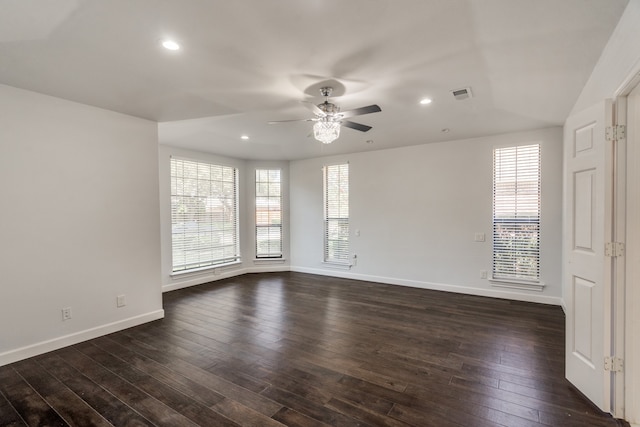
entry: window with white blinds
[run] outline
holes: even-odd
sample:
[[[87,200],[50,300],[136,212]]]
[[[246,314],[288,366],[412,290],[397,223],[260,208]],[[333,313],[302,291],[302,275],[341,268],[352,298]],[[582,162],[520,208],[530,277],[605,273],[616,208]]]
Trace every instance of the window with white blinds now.
[[[182,159],[171,158],[171,212],[173,273],[233,262],[240,259],[238,224],[238,170],[232,167],[217,165]]]
[[[255,233],[256,243],[256,258],[282,258],[282,207],[281,184],[281,169],[257,169],[255,174],[256,196],[256,209],[255,213],[256,225]]]
[[[540,207],[541,193],[540,148],[539,144],[494,149],[493,223],[493,279],[534,281],[539,281],[540,261]]]
[[[334,263],[349,264],[349,164],[340,164],[336,165],[325,166],[324,171],[324,208],[325,226],[324,249],[324,261]]]

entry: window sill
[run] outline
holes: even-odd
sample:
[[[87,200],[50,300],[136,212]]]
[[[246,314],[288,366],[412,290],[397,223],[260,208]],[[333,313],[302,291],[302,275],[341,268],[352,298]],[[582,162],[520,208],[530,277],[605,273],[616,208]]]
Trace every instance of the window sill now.
[[[352,264],[347,263],[327,262],[322,262],[323,266],[327,268],[343,270],[350,270],[352,266]]]
[[[535,291],[542,292],[546,285],[542,282],[538,282],[528,281],[513,279],[502,279],[490,278],[489,281],[492,286],[506,288],[524,290]]]
[[[209,273],[217,274],[216,270],[222,269],[226,269],[229,267],[240,265],[242,263],[241,259],[236,261],[199,268],[175,272],[170,273],[170,278],[180,278],[199,275],[203,275]]]

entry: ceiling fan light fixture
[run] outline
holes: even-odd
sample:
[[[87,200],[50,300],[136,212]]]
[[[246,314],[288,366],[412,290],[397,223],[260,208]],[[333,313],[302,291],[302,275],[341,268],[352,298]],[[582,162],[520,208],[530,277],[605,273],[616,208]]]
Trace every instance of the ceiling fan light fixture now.
[[[329,144],[338,138],[340,134],[340,122],[336,121],[326,120],[320,120],[315,123],[313,127],[314,135],[315,139],[325,144]]]
[[[321,94],[326,98],[324,102],[317,104],[303,100],[304,105],[312,111],[315,117],[306,119],[276,121],[268,122],[271,124],[295,121],[314,121],[313,132],[315,139],[325,144],[330,144],[339,137],[341,125],[364,133],[368,131],[373,127],[343,119],[382,111],[378,105],[374,104],[359,108],[346,111],[341,111],[338,105],[329,102],[329,97],[333,90],[331,87],[322,87],[320,90]]]

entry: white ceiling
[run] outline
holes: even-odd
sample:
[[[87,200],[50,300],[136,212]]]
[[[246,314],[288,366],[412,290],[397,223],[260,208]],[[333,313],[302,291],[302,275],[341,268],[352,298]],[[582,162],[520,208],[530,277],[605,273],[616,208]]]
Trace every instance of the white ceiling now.
[[[294,159],[412,145],[562,125],[629,0],[269,0],[0,0],[0,83],[23,88],[160,122],[159,143],[246,159]],[[344,111],[375,103],[383,109],[378,113],[356,117],[351,120],[374,127],[367,134],[344,128],[338,141],[326,146],[309,137],[311,122],[268,125],[268,121],[311,117],[301,100],[322,101],[317,89],[328,81],[335,87],[334,100]],[[474,98],[456,102],[450,90],[471,86]],[[166,51],[158,42],[166,37],[176,39],[184,48],[176,52]],[[422,107],[417,101],[431,96],[433,104]],[[240,139],[242,133],[251,136],[247,142]]]

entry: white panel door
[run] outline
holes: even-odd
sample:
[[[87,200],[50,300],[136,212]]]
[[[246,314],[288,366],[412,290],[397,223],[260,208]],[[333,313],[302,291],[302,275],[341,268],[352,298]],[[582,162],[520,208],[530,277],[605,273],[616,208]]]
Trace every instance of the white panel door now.
[[[607,162],[605,127],[610,125],[610,102],[606,101],[567,119],[564,131],[565,150],[564,154],[565,168],[564,277],[564,296],[566,307],[566,378],[606,413],[610,411],[610,374],[604,370],[604,357],[609,355],[610,343],[610,280],[606,278],[609,271],[605,264],[605,240],[611,234],[606,232],[609,212],[607,212],[607,174],[611,172]]]

